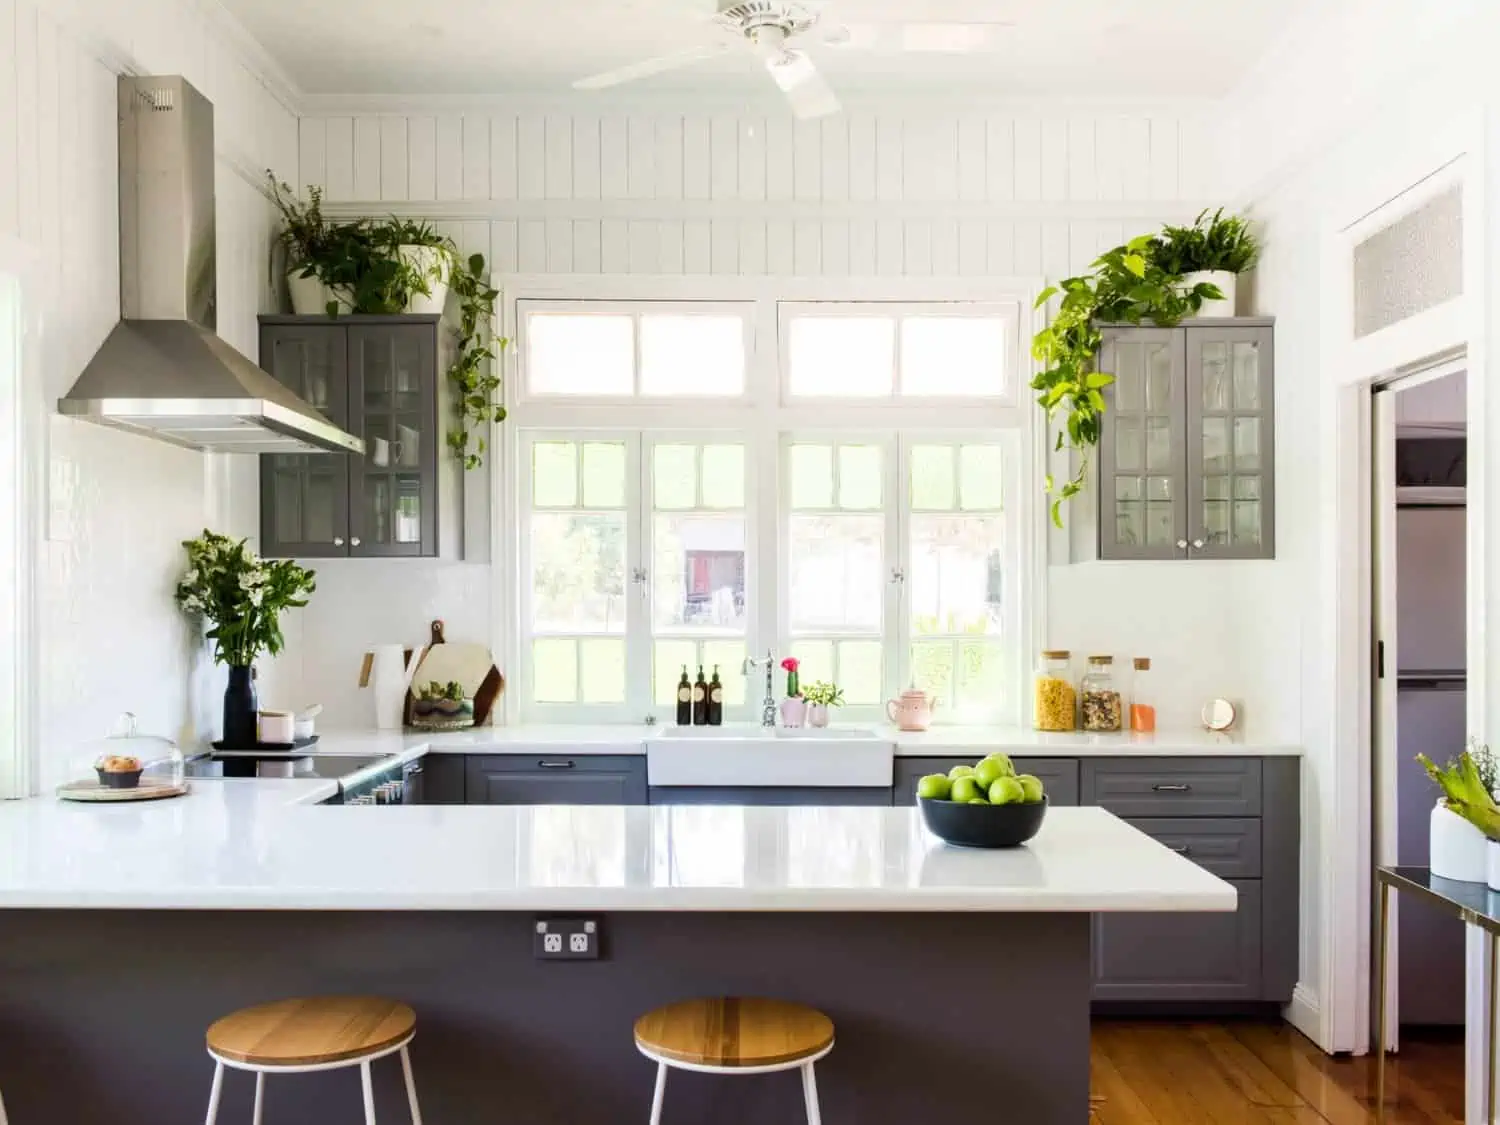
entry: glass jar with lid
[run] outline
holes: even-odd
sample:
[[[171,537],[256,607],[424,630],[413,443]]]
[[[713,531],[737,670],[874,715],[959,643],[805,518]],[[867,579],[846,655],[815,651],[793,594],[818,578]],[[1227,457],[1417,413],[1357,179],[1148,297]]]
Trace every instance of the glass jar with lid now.
[[[82,746],[70,773],[75,781],[90,781],[109,789],[160,789],[181,787],[184,781],[185,759],[177,745],[167,738],[139,732],[135,714],[123,713],[109,736]]]
[[[1075,730],[1077,725],[1076,707],[1077,695],[1070,675],[1070,653],[1066,650],[1048,650],[1041,653],[1035,673],[1034,724],[1036,731],[1070,732]]]
[[[1138,657],[1134,659],[1134,671],[1129,710],[1131,731],[1137,733],[1153,733],[1156,729],[1156,713],[1152,680],[1150,659]]]
[[[1088,658],[1088,669],[1081,682],[1083,727],[1085,731],[1100,733],[1121,731],[1123,715],[1122,697],[1114,682],[1112,655],[1095,655]]]

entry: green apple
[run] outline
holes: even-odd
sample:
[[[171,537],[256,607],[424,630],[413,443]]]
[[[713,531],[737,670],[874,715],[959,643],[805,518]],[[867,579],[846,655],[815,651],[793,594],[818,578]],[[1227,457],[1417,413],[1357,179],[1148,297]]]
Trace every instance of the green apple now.
[[[1024,789],[1020,782],[1014,777],[1002,777],[993,783],[989,791],[989,799],[992,804],[1003,805],[1019,803],[1024,800]]]
[[[919,798],[942,800],[949,800],[952,783],[948,777],[942,774],[931,774],[921,778],[918,783],[916,793]]]
[[[1044,796],[1044,789],[1042,781],[1033,774],[1017,775],[1015,780],[1019,782],[1023,790],[1023,799],[1025,803],[1038,803],[1042,801]]]
[[[970,776],[963,776],[953,781],[950,793],[950,800],[959,803],[968,803],[981,796],[981,791],[976,781]]]
[[[980,764],[991,763],[994,768],[998,768],[999,772],[996,776],[1015,776],[1016,772],[1013,762],[1009,756],[999,751],[986,756]]]
[[[1007,772],[1000,763],[990,758],[985,758],[975,765],[973,775],[978,783],[987,791],[1000,777],[1007,776]]]
[[[950,780],[955,781],[967,777],[972,777],[975,772],[973,767],[966,765],[953,766],[950,770],[947,775]]]
[[[970,805],[980,805],[987,806],[992,803],[982,797],[975,797],[966,803]]]

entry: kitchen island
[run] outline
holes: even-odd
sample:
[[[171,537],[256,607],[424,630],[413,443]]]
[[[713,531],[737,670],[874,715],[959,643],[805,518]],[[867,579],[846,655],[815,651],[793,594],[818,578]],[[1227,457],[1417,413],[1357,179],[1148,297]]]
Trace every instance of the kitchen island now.
[[[1102,809],[1055,809],[1029,847],[1006,852],[960,851],[929,836],[913,808],[754,807],[345,807],[308,804],[328,795],[317,781],[199,782],[187,798],[143,806],[85,807],[38,799],[0,808],[0,1019],[0,1084],[14,1121],[192,1121],[202,1113],[211,1067],[201,1044],[208,1022],[238,1006],[286,995],[374,991],[411,1002],[419,1016],[413,1059],[428,1122],[614,1123],[646,1120],[654,1069],[633,1050],[631,1022],[646,1009],[687,996],[730,993],[776,995],[818,1006],[835,1020],[838,1044],[820,1070],[825,1120],[871,1124],[1008,1119],[1033,1125],[1085,1125],[1088,1115],[1090,914],[1100,911],[1233,911],[1235,889]],[[675,1080],[666,1121],[735,1125],[799,1119],[800,1089],[787,1075],[728,1081],[690,1075]],[[268,1087],[268,1122],[340,1125],[360,1120],[357,1085],[347,1073],[273,1080]],[[599,961],[553,962],[534,958],[535,923],[544,917],[596,918],[603,934]],[[227,1088],[222,1120],[249,1119],[249,1082]],[[381,1104],[400,1108],[399,1069],[391,1064]]]

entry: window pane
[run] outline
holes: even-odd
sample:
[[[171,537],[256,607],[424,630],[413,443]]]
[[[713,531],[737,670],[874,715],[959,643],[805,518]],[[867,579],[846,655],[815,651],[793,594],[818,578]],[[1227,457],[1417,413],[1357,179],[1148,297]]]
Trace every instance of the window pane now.
[[[653,618],[657,628],[744,632],[745,625],[745,584],[746,562],[744,517],[740,516],[706,515],[657,516],[654,521],[654,579]]]
[[[914,635],[998,634],[1001,629],[1003,601],[1003,523],[997,517],[924,515],[911,517],[911,567],[908,579],[912,631]]]
[[[1001,510],[1003,506],[1003,453],[998,445],[965,445],[959,448],[960,506],[966,510]]]
[[[579,642],[579,674],[582,702],[598,704],[607,703],[623,703],[625,699],[625,641],[612,639],[586,639]]]
[[[737,316],[670,315],[645,315],[640,318],[641,346],[641,393],[651,395],[711,396],[737,396],[744,394],[745,378],[744,320]]]
[[[883,590],[883,517],[834,515],[830,516],[793,516],[790,522],[790,618],[793,631],[815,633],[830,630],[876,631],[881,627]]]
[[[565,442],[538,442],[533,447],[533,507],[575,507],[578,502],[578,473],[576,444]]]
[[[934,396],[994,396],[1002,393],[1005,381],[1006,351],[1004,320],[994,317],[913,317],[902,321],[901,364],[901,392],[905,395]]]
[[[533,697],[535,702],[550,703],[571,703],[577,700],[576,642],[570,639],[536,639],[532,646]]]
[[[706,445],[701,450],[702,495],[704,507],[721,509],[742,508],[745,503],[745,448],[740,445]]]
[[[697,645],[693,640],[664,639],[655,641],[653,648],[653,697],[656,704],[675,708],[677,689],[684,665],[688,667],[690,681],[696,677]]]
[[[846,705],[876,704],[882,701],[882,666],[883,644],[878,641],[843,641],[838,644],[838,684],[844,691]]]
[[[833,507],[833,448],[827,445],[794,444],[789,450],[790,499],[793,509],[821,509]]]
[[[972,715],[993,714],[1003,706],[1007,673],[1004,649],[998,643],[979,641],[961,641],[958,648],[956,695],[954,705],[961,711]]]
[[[915,642],[911,648],[912,681],[917,687],[937,697],[940,702],[951,706],[953,698],[952,688],[953,682],[954,647],[951,641]]]
[[[955,505],[956,486],[953,447],[944,445],[936,446],[914,446],[911,451],[911,504],[914,509],[951,510]]]
[[[625,619],[624,581],[626,537],[624,514],[586,514],[542,513],[532,515],[531,540],[533,605],[531,614],[535,633],[623,632]]]
[[[893,388],[895,321],[885,317],[832,317],[798,316],[790,320],[788,349],[790,394],[798,396],[877,397],[891,395]]]
[[[696,445],[656,445],[653,452],[653,487],[655,508],[663,509],[689,509],[696,506]]]
[[[882,507],[882,450],[877,446],[840,446],[839,451],[839,507],[850,510],[870,510]]]
[[[799,661],[799,678],[804,684],[818,680],[829,681],[834,680],[834,646],[832,641],[822,640],[797,640],[792,643],[790,655]],[[776,698],[780,699],[785,691],[785,674],[778,669],[772,684]],[[757,671],[757,699],[762,688]]]
[[[707,674],[711,677],[715,666],[718,667],[723,693],[723,703],[727,706],[741,705],[745,702],[746,690],[746,678],[742,671],[746,651],[744,642],[736,640],[710,640],[702,643],[702,658]]]
[[[568,395],[633,395],[634,342],[632,318],[623,315],[535,313],[526,317],[528,389],[537,394]]]
[[[626,454],[624,443],[585,442],[582,447],[582,501],[585,508],[625,508]]]

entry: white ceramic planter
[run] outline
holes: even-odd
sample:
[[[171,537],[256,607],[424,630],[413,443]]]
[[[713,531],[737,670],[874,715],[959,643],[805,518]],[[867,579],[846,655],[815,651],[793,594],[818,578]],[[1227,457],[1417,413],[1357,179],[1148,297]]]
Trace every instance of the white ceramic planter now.
[[[1487,856],[1487,884],[1491,890],[1500,891],[1500,841],[1487,840],[1486,848]]]
[[[798,697],[791,697],[783,700],[779,708],[783,726],[794,729],[803,727],[806,716],[807,708],[804,700]]]
[[[329,302],[337,300],[340,313],[350,312],[352,307],[349,302],[338,296],[337,292],[323,283],[316,277],[302,277],[294,270],[287,275],[288,290],[294,314],[302,316],[326,315]]]
[[[806,719],[808,727],[817,728],[826,728],[829,723],[829,707],[825,704],[808,704],[806,710]]]
[[[1206,283],[1215,285],[1223,295],[1223,299],[1205,301],[1196,315],[1200,317],[1232,317],[1236,315],[1237,275],[1228,271],[1203,271],[1184,275],[1181,283],[1184,290],[1189,290],[1199,284]]]
[[[1440,799],[1436,803],[1430,817],[1430,842],[1429,865],[1435,876],[1466,882],[1483,882],[1494,879],[1495,866],[1493,842],[1487,847],[1486,837],[1477,827],[1447,808]]]
[[[429,246],[401,246],[397,252],[402,260],[415,268],[427,278],[430,290],[430,294],[414,293],[404,310],[411,314],[443,314],[449,289],[449,277],[450,261],[442,248]]]

